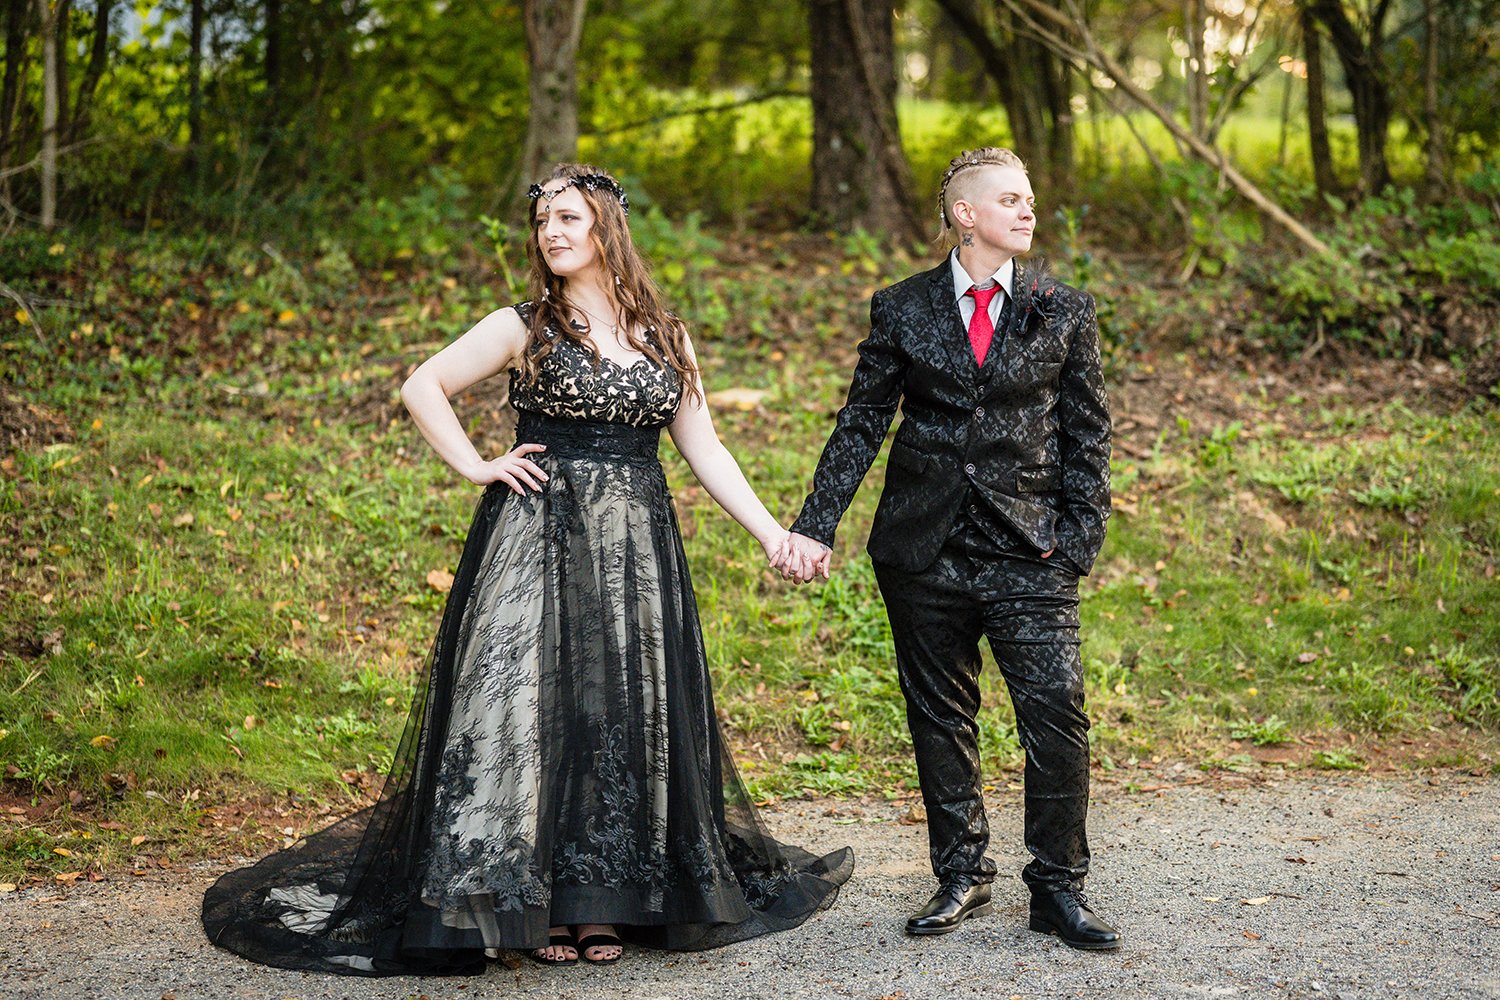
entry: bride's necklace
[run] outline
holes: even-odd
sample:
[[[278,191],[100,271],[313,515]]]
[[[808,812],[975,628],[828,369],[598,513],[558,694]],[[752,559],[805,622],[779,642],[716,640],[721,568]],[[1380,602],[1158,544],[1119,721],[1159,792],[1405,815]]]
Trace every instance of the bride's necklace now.
[[[609,330],[610,335],[613,339],[618,340],[618,335],[619,323],[612,324],[602,319],[578,303],[574,302],[569,304],[574,308],[583,313],[591,319]]]

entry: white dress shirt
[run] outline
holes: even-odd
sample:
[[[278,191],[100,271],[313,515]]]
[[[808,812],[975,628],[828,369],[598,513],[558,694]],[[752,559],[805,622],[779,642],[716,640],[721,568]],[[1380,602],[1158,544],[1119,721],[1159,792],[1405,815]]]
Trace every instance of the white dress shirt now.
[[[950,256],[950,264],[952,272],[955,296],[966,331],[972,320],[976,306],[976,300],[967,294],[970,288],[978,287],[985,288],[997,283],[1003,291],[1003,295],[995,295],[988,304],[988,311],[992,327],[996,327],[1005,298],[1013,297],[1014,259],[1007,260],[992,276],[976,284],[959,261],[958,251],[955,247]]]

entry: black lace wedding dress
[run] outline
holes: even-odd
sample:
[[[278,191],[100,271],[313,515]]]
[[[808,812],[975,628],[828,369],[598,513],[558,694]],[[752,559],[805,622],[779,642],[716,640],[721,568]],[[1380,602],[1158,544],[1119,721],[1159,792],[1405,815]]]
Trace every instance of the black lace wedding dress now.
[[[795,926],[832,902],[853,868],[848,849],[821,858],[775,841],[762,827],[734,768],[717,725],[695,601],[673,508],[656,454],[661,428],[671,421],[684,393],[676,373],[645,361],[623,367],[561,338],[531,386],[512,378],[519,440],[548,446],[534,458],[550,477],[543,492],[522,497],[495,483],[479,501],[433,649],[379,803],[251,866],[225,874],[205,895],[202,921],[212,942],[266,965],[357,975],[481,973],[487,951],[545,947],[549,924],[613,923],[627,942],[670,949],[704,949]]]

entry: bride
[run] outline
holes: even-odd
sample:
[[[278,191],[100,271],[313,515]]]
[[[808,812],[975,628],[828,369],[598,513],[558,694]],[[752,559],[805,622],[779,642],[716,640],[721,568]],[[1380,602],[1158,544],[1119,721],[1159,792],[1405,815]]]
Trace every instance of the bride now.
[[[665,309],[629,237],[627,195],[614,178],[593,167],[564,163],[531,191],[530,300],[495,312],[418,368],[402,389],[403,398],[428,443],[460,476],[484,486],[438,633],[379,803],[249,867],[225,874],[206,894],[202,919],[210,940],[253,960],[281,967],[363,975],[475,973],[501,949],[521,949],[546,964],[616,961],[626,942],[669,949],[703,949],[795,926],[832,902],[853,868],[847,848],[822,858],[772,839],[758,820],[718,730],[692,585],[657,448],[664,427],[710,495],[781,563],[788,534],[767,512],[716,435],[684,324]],[[516,448],[493,460],[478,455],[448,403],[455,393],[507,369],[518,420]]]

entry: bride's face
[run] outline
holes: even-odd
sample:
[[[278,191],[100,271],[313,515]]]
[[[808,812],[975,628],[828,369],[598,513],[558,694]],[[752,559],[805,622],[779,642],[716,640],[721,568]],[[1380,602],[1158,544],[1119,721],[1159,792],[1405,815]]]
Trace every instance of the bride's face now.
[[[538,246],[549,269],[557,276],[566,279],[573,278],[598,265],[598,252],[590,235],[595,219],[594,213],[577,187],[561,188],[561,182],[554,182],[547,187],[537,202],[534,223],[537,229]]]

